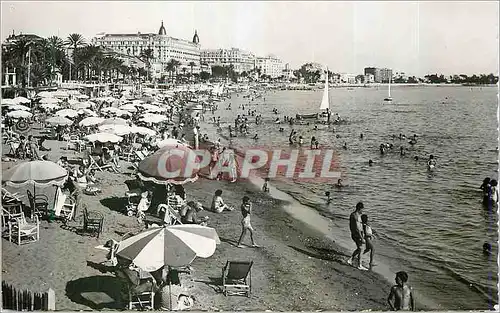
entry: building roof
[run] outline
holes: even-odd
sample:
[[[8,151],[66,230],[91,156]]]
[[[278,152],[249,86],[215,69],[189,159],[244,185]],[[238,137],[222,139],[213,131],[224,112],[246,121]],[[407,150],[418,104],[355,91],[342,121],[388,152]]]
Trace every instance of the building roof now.
[[[166,30],[163,24],[163,20],[161,23],[161,26],[158,33],[160,35],[166,35]]]

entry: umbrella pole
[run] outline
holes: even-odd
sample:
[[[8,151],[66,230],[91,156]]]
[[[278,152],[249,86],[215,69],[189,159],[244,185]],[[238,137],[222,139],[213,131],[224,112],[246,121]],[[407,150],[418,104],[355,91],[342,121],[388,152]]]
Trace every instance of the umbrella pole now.
[[[173,309],[172,306],[171,289],[171,277],[170,268],[168,265],[168,269],[169,285],[169,303],[170,311],[174,310]]]

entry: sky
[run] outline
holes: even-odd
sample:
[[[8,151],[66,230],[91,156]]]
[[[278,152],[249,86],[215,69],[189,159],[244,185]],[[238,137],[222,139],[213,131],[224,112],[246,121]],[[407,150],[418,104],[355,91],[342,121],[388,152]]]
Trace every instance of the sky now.
[[[365,67],[385,67],[411,75],[422,76],[430,73],[457,74],[494,73],[498,75],[499,60],[499,5],[498,1],[482,2],[478,1],[464,2],[411,2],[333,2],[252,1],[244,2],[155,2],[55,1],[21,2],[1,1],[1,37],[2,41],[11,33],[30,33],[45,37],[55,35],[65,38],[71,33],[81,33],[88,41],[99,33],[157,33],[162,20],[169,36],[189,40],[193,38],[194,30],[198,31],[202,48],[229,48],[234,47],[250,51],[260,56],[275,54],[294,69],[307,62],[320,62],[336,73],[362,73]]]

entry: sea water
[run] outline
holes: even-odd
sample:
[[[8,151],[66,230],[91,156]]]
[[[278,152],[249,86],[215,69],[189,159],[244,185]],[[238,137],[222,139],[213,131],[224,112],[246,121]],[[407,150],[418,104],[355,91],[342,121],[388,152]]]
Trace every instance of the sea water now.
[[[216,114],[222,117],[223,129],[220,135],[227,138],[227,127],[238,114],[246,114],[249,108],[263,115],[263,123],[257,126],[250,122],[250,135],[231,139],[233,146],[239,149],[260,147],[289,149],[288,136],[292,128],[304,137],[304,144],[308,146],[312,135],[318,139],[321,147],[334,150],[345,188],[335,189],[333,179],[330,183],[281,178],[272,179],[272,185],[330,220],[346,245],[349,237],[348,217],[358,201],[363,201],[372,227],[375,231],[376,260],[393,273],[400,270],[408,272],[411,284],[421,299],[426,299],[430,309],[491,309],[498,301],[497,293],[498,271],[497,261],[498,247],[497,213],[483,207],[480,186],[484,177],[498,178],[497,123],[497,87],[434,87],[430,86],[392,87],[393,102],[383,102],[386,92],[385,88],[331,88],[329,94],[331,111],[348,120],[348,124],[330,126],[318,124],[300,125],[274,124],[276,117],[291,116],[318,112],[323,91],[270,91],[254,101],[235,95],[220,106]],[[431,153],[437,159],[437,168],[428,172],[426,161]],[[393,143],[394,149],[381,156],[379,149],[380,143]],[[493,251],[491,256],[482,255],[483,242],[492,243]],[[408,137],[417,134],[417,144],[411,146],[407,139],[399,140],[400,133]],[[329,190],[334,201],[326,206],[324,193]],[[400,145],[408,149],[405,156],[400,156]],[[228,103],[232,103],[232,110],[224,110]],[[258,141],[251,139],[256,132],[259,137]],[[374,162],[373,167],[367,164],[371,158]],[[237,108],[245,103],[245,111]],[[275,108],[279,111],[279,116],[272,113]],[[279,132],[280,127],[286,128],[284,132]],[[341,147],[347,143],[347,151]]]

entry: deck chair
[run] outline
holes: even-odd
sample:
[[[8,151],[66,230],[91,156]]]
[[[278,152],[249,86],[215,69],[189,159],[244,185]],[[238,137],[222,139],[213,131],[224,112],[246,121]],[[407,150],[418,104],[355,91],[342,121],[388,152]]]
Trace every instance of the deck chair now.
[[[171,206],[174,210],[179,211],[184,206],[188,203],[187,202],[174,194],[170,194],[172,195],[167,196],[167,205]]]
[[[2,214],[2,228],[7,229],[8,229],[8,223],[17,219],[15,218],[19,218],[23,216],[24,216],[23,208],[22,203],[15,203],[10,205],[2,204],[1,216]]]
[[[77,135],[71,135],[67,138],[66,149],[69,150],[72,148],[79,152],[82,152],[83,150],[84,144]]]
[[[27,190],[27,193],[31,209],[31,217],[32,219],[34,215],[38,215],[40,216],[47,213],[48,207],[49,205],[47,196],[42,194],[34,195],[29,191],[31,190]]]
[[[180,225],[182,224],[180,215],[175,209],[168,205],[164,204],[160,204],[157,208],[157,216],[161,218],[162,218],[166,225]]]
[[[89,155],[89,166],[88,171],[90,171],[92,169],[98,170],[102,172],[103,171],[106,169],[111,168],[112,168],[112,164],[107,164],[100,166],[97,161],[96,161],[92,155]]]
[[[83,209],[83,218],[84,216],[83,231],[85,232],[94,234],[98,238],[99,238],[101,231],[102,233],[104,218],[101,213],[94,211],[88,211],[86,206],[84,206]]]
[[[28,243],[35,242],[39,240],[39,235],[40,225],[39,221],[38,216],[35,215],[35,223],[28,223],[25,218],[23,213],[22,216],[15,219],[15,221],[9,221],[9,241],[15,240],[13,241],[19,245]]]
[[[73,219],[76,203],[75,199],[72,198],[63,193],[60,187],[58,187],[56,193],[54,208],[55,216],[62,218],[65,222],[70,221]]]
[[[128,298],[128,310],[132,310],[137,306],[141,309],[154,309],[154,291],[155,285],[153,277],[149,275],[149,278],[141,279],[141,274],[135,271],[128,269],[122,269],[117,271],[117,276],[125,280],[127,284]]]
[[[251,290],[251,268],[253,264],[253,261],[228,261],[222,270],[222,291],[225,296],[232,295],[245,295],[250,298]]]

